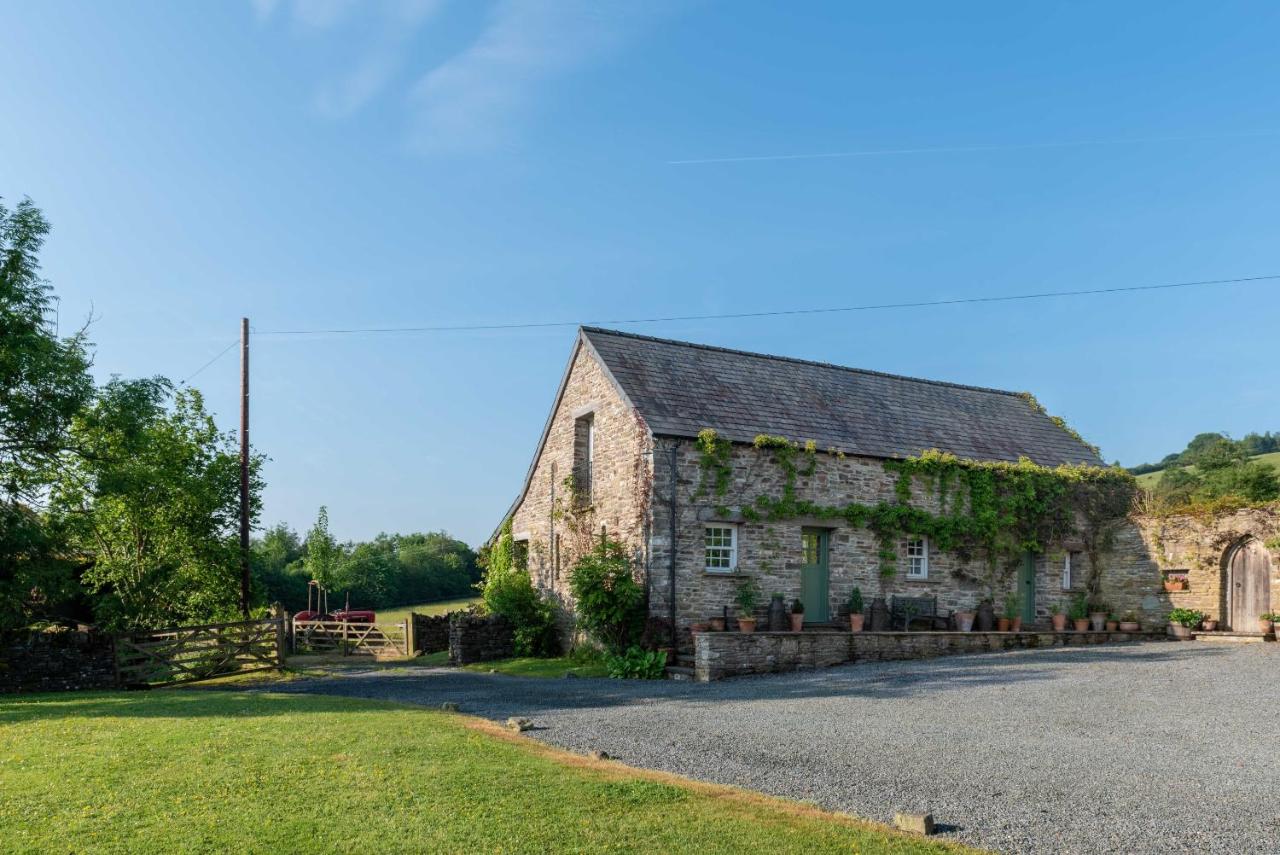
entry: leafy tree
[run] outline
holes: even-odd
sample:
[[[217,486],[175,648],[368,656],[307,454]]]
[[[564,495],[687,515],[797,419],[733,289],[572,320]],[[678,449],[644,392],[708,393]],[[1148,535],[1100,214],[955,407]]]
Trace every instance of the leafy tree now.
[[[0,628],[23,623],[41,610],[53,609],[75,590],[74,561],[65,556],[59,527],[47,525],[41,517],[51,473],[71,442],[69,430],[73,417],[83,408],[93,392],[85,329],[61,340],[45,321],[52,302],[52,288],[40,277],[38,255],[50,226],[29,198],[10,210],[0,203]]]
[[[339,567],[344,557],[344,551],[329,532],[329,520],[326,506],[321,506],[315,523],[307,534],[305,545],[305,566],[312,579],[319,581],[325,588],[332,591],[337,583]]]
[[[284,523],[279,523],[254,540],[251,546],[251,566],[255,586],[261,589],[263,597],[268,602],[277,602],[297,610],[306,600],[308,576],[302,560],[305,553],[301,540],[296,532]]]
[[[235,617],[239,599],[239,453],[233,436],[219,431],[196,389],[176,389],[164,378],[125,381],[116,379],[103,388],[92,405],[74,419],[71,434],[79,452],[68,459],[52,491],[52,516],[69,531],[71,547],[89,561],[82,581],[97,597],[94,606],[98,622],[113,627],[140,627]],[[251,459],[251,518],[256,518],[261,503],[260,456]]]

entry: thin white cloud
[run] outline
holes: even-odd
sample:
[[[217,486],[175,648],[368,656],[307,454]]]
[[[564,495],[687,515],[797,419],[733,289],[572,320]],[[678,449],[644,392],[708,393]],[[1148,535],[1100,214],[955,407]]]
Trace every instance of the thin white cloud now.
[[[501,0],[495,6],[484,29],[473,44],[422,77],[411,91],[411,133],[413,146],[424,151],[467,151],[494,147],[509,140],[516,124],[534,106],[546,82],[608,56],[654,17],[656,4],[627,4],[585,0]]]
[[[348,74],[321,87],[316,97],[316,107],[322,114],[332,118],[345,117],[357,111],[384,90],[403,67],[408,55],[411,40],[427,19],[433,16],[443,4],[443,0],[401,0],[384,8],[385,19],[373,44],[366,54]]]

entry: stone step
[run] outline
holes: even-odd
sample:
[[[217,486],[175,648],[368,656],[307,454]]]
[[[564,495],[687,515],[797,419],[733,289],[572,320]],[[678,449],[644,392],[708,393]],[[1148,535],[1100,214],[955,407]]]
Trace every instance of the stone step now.
[[[695,670],[691,667],[684,667],[678,666],[667,666],[666,671],[667,678],[676,681],[693,681],[695,677]]]
[[[1256,632],[1216,631],[1210,632],[1198,631],[1194,635],[1195,640],[1217,643],[1257,643],[1275,641],[1275,635]]]

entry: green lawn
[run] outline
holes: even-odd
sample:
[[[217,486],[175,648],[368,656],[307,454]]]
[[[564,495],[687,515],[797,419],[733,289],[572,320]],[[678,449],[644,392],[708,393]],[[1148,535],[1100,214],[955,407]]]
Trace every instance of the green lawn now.
[[[527,657],[480,662],[462,666],[467,670],[482,672],[495,671],[499,673],[517,676],[549,678],[562,678],[568,671],[580,677],[608,677],[607,669],[602,661],[580,661],[570,657],[540,658]],[[448,664],[448,651],[441,651],[436,653],[422,655],[406,663],[415,666],[444,666]]]
[[[378,623],[397,623],[405,620],[408,614],[412,612],[425,615],[438,615],[453,611],[464,610],[471,605],[480,602],[480,597],[473,597],[419,604],[399,606],[392,608],[375,610]]]
[[[1154,472],[1146,473],[1135,477],[1139,485],[1147,489],[1152,489],[1163,474],[1164,470],[1159,470]],[[1250,459],[1269,465],[1280,472],[1280,451],[1266,454],[1256,456]],[[1195,467],[1188,467],[1193,471]]]
[[[902,836],[878,826],[793,803],[570,755],[468,717],[414,707],[336,697],[158,690],[140,693],[81,693],[0,700],[0,848],[7,852],[175,853],[316,851],[503,852],[824,852],[913,853],[963,851],[953,846]]]

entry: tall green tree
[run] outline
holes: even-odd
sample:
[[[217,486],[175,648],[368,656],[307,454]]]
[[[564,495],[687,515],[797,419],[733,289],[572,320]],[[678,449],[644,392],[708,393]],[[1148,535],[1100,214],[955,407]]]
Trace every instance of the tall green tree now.
[[[305,544],[306,553],[305,564],[312,579],[319,581],[327,590],[333,590],[338,580],[338,572],[345,556],[344,551],[330,533],[327,507],[321,505],[316,521],[307,534]]]
[[[73,561],[64,548],[59,530],[46,524],[41,515],[48,485],[62,454],[71,446],[70,427],[72,420],[94,393],[85,330],[61,339],[48,321],[53,290],[40,275],[39,252],[50,229],[47,220],[28,198],[11,210],[0,202],[0,627],[22,623],[66,597],[74,586]]]
[[[74,419],[71,433],[78,450],[61,469],[52,494],[52,514],[69,532],[74,550],[90,559],[82,580],[95,596],[95,615],[101,624],[114,627],[148,627],[235,617],[238,604],[238,567],[239,463],[235,437],[219,431],[196,389],[176,389],[164,378],[111,381],[84,412]],[[260,507],[261,457],[251,459],[251,519],[256,519]]]

